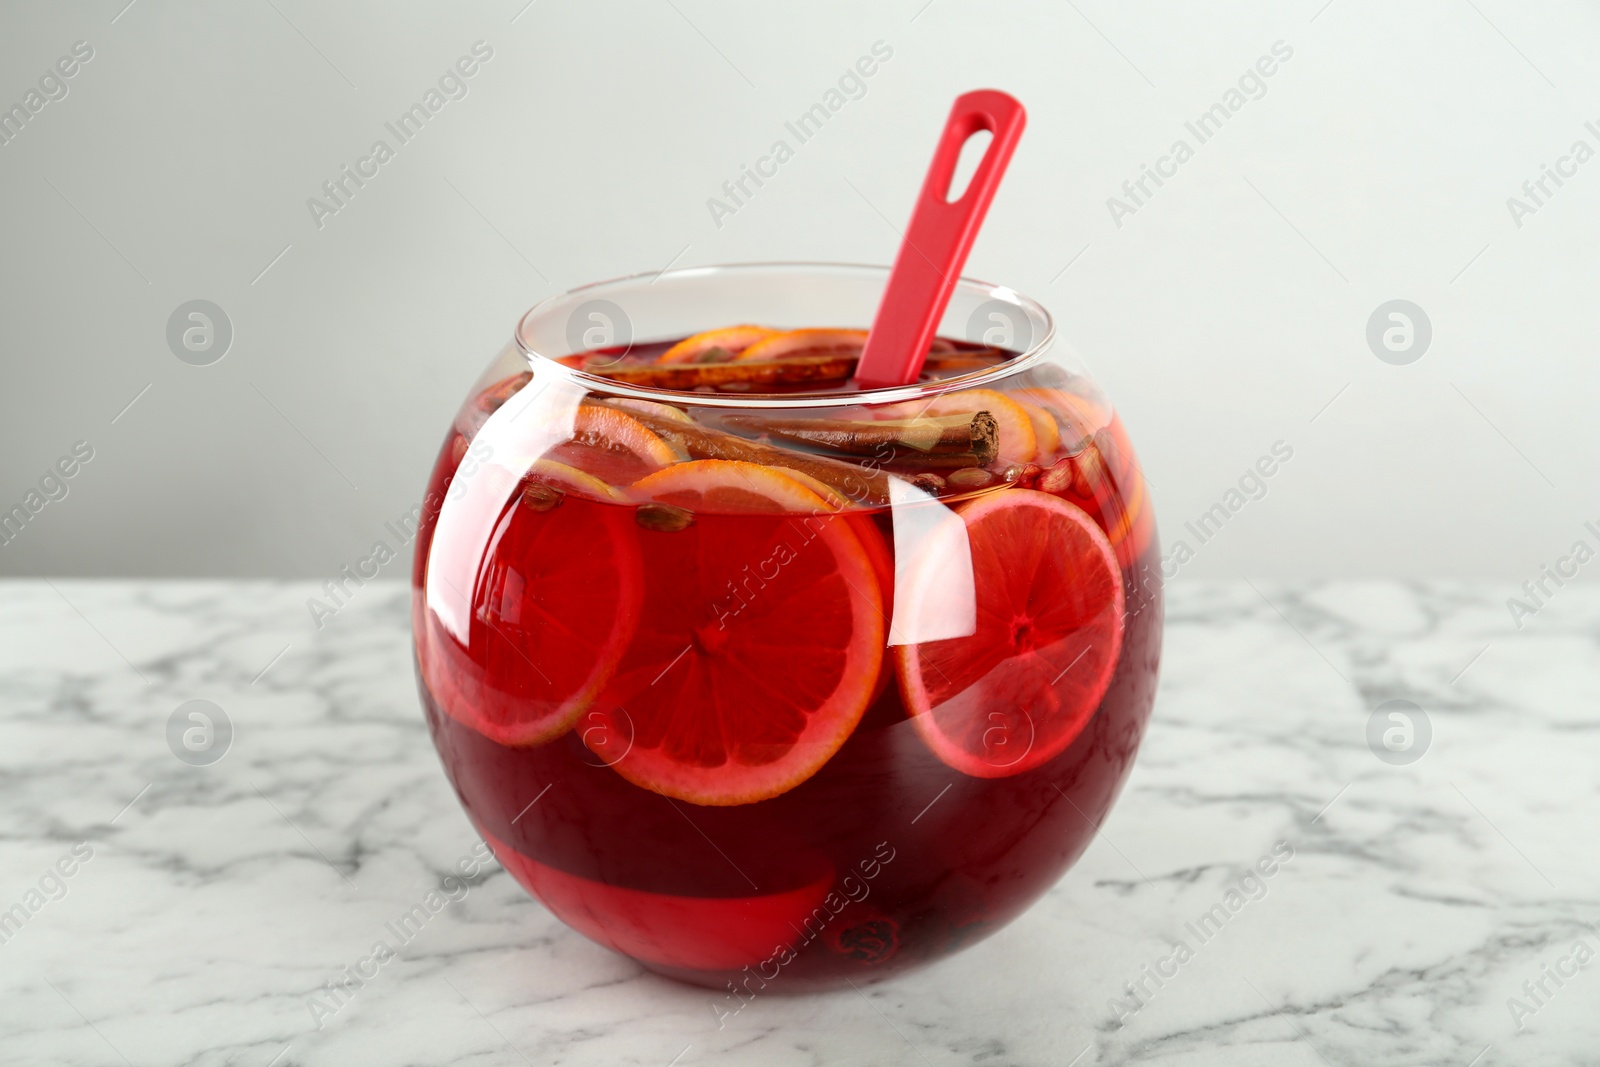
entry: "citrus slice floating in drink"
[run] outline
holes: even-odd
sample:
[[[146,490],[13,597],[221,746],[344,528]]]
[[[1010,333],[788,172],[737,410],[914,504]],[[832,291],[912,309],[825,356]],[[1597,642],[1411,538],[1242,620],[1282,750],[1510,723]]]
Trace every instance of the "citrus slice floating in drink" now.
[[[555,446],[547,454],[547,458],[578,469],[613,486],[628,484],[649,473],[662,469],[680,458],[668,444],[641,422],[625,412],[609,406],[582,404],[577,410],[571,439]]]
[[[876,574],[887,627],[888,615],[894,601],[894,560],[886,538],[872,514],[859,511],[845,514],[843,518],[851,525],[868,557]],[[874,701],[888,688],[894,673],[892,658],[886,654],[882,660],[877,682],[873,686],[872,697]]]
[[[1105,693],[1118,661],[1123,632],[1124,589],[1116,557],[1104,533],[1080,508],[1046,493],[1016,489],[979,498],[959,509],[969,539],[977,601],[977,627],[972,635],[898,647],[895,652],[904,701],[922,738],[943,762],[966,774],[990,779],[1033,769],[1063,752],[1087,725]],[[939,574],[915,574],[913,587],[932,587]]]
[[[658,793],[704,805],[748,804],[785,792],[809,778],[844,744],[871,700],[882,662],[885,630],[883,598],[875,568],[852,523],[801,482],[774,468],[736,461],[705,460],[681,463],[644,478],[629,488],[632,497],[675,505],[695,512],[693,534],[640,529],[638,539],[648,577],[638,629],[609,686],[589,716],[605,728],[583,733],[590,746],[618,736],[632,738],[627,754],[610,765],[626,779]]]
[[[855,532],[872,565],[878,580],[882,604],[889,605],[893,603],[893,579],[894,563],[885,537],[869,512],[848,512],[842,516]],[[783,467],[781,473],[798,481],[822,498],[830,510],[843,510],[849,505],[848,499],[834,488],[805,472]],[[886,661],[874,689],[874,700],[886,688],[892,670]]]
[[[793,330],[775,334],[744,349],[736,358],[740,361],[832,355],[858,355],[866,344],[867,330],[818,328]]]
[[[619,397],[608,399],[606,404],[634,413],[661,418],[680,423],[693,423],[695,420],[679,407],[653,401]]]
[[[672,345],[655,362],[663,364],[710,362],[725,362],[733,359],[750,346],[778,334],[773,329],[752,325],[739,325],[701,332]]]
[[[839,510],[845,508],[849,502],[843,494],[814,476],[800,470],[788,468],[780,468],[781,473],[798,482],[821,498],[829,510]]]
[[[1154,533],[1154,522],[1144,479],[1135,473],[1118,518],[1108,535],[1122,566],[1131,568],[1147,548]]]
[[[1060,448],[1062,441],[1058,423],[1055,416],[1046,408],[1030,401],[1014,398],[1015,403],[1022,407],[1029,417],[1034,429],[1036,438],[1036,456],[1047,456],[1053,454]]]
[[[1111,408],[1100,400],[1061,388],[1041,387],[1030,387],[1016,390],[1017,397],[1039,405],[1054,413],[1060,420],[1063,442],[1071,451],[1082,447],[1082,442],[1110,423],[1112,416]]]
[[[1153,515],[1148,505],[1147,495],[1141,482],[1137,492],[1137,497],[1130,512],[1131,518],[1127,525],[1127,532],[1115,542],[1118,557],[1125,567],[1131,568],[1148,547],[1154,533]]]
[[[627,501],[626,495],[611,485],[583,471],[550,459],[541,459],[534,462],[524,477],[525,482],[554,489],[564,494],[572,492],[591,499],[619,503]],[[537,497],[529,497],[529,503],[536,501]]]
[[[836,505],[813,490],[787,470],[745,461],[707,459],[679,463],[640,480],[628,489],[635,499],[659,501],[702,513],[743,514],[765,512],[792,513],[831,512]]]
[[[425,641],[420,643],[424,681],[443,711],[502,745],[535,745],[564,733],[594,700],[622,658],[636,623],[643,589],[643,571],[634,526],[624,508],[564,496],[616,500],[620,494],[593,476],[554,461],[537,461],[501,513],[485,556],[491,563],[481,574],[446,577],[449,590],[469,602],[465,635],[452,634],[434,612],[427,615]],[[533,486],[559,494],[528,492]]]

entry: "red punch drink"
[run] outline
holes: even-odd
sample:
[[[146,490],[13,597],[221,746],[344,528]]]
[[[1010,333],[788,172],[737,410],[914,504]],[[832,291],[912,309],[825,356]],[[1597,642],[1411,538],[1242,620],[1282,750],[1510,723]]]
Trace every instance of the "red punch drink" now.
[[[873,979],[943,957],[1001,927],[1047,890],[1086,847],[1128,772],[1152,705],[1162,630],[1158,554],[1150,499],[1120,422],[1085,376],[1042,357],[1053,342],[1043,311],[1008,292],[963,282],[951,307],[981,327],[1004,293],[1023,336],[953,335],[935,342],[920,384],[854,393],[846,381],[864,338],[859,329],[791,324],[810,299],[825,323],[858,321],[882,275],[864,268],[752,267],[618,283],[557,298],[536,309],[455,420],[431,478],[415,571],[415,635],[423,703],[438,751],[467,812],[507,870],[571,927],[657,972],[720,989],[719,1018],[756,996]],[[561,344],[589,313],[623,319],[625,335]],[[696,293],[707,317],[685,329],[680,318]],[[653,341],[632,340],[640,319]]]

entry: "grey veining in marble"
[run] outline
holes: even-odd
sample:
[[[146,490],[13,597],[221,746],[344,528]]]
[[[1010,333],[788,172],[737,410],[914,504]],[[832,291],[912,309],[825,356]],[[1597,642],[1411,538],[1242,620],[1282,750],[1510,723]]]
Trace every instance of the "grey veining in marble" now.
[[[5,582],[0,596],[0,1063],[73,1065],[631,1064],[1171,1064],[1580,1064],[1600,1061],[1600,870],[1593,839],[1600,816],[1600,594],[1570,586],[1518,632],[1504,607],[1510,589],[1448,584],[1179,585],[1172,589],[1161,693],[1140,763],[1095,845],[1041,903],[998,935],[937,967],[885,985],[811,998],[761,997],[718,1030],[709,992],[663,981],[564,928],[491,862],[487,865],[431,750],[412,689],[404,586],[372,583],[319,632],[305,607],[310,584]],[[235,732],[225,758],[199,767],[178,760],[168,744],[168,717],[196,698],[222,707]],[[1423,707],[1433,734],[1424,756],[1405,766],[1381,761],[1367,742],[1371,712],[1391,698]]]

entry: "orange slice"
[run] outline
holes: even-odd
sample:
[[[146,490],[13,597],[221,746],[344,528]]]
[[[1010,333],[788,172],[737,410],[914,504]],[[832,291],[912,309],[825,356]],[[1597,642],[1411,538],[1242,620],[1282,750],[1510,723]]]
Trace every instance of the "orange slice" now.
[[[827,499],[803,483],[792,471],[750,462],[706,459],[676,464],[640,480],[628,488],[634,498],[668,503],[701,513],[729,514],[828,511],[833,509]]]
[[[631,411],[683,423],[692,423],[694,419],[681,409],[672,405],[651,401],[628,398],[612,398],[607,401],[609,405]]]
[[[853,511],[843,516],[855,532],[872,565],[878,580],[882,603],[892,606],[894,567],[893,558],[884,535],[869,512]],[[823,499],[831,510],[844,510],[849,504],[849,500],[834,488],[805,472],[782,467],[782,473],[806,486]],[[892,673],[886,659],[874,689],[874,700],[886,688]]]
[[[803,471],[789,468],[780,468],[782,474],[797,481],[820,497],[830,510],[840,510],[847,506],[849,502],[845,496],[819,479]]]
[[[1056,417],[1046,408],[1036,403],[1013,396],[1014,401],[1028,414],[1035,432],[1037,449],[1035,458],[1052,455],[1061,447],[1062,439]]]
[[[419,662],[425,685],[441,710],[500,744],[519,746],[540,744],[566,732],[601,691],[629,645],[643,592],[643,572],[632,521],[626,508],[583,500],[566,500],[547,508],[523,506],[520,484],[536,483],[597,500],[618,499],[617,491],[588,474],[553,461],[540,460],[504,503],[493,501],[499,514],[483,558],[464,571],[455,568],[460,560],[430,557],[428,568],[445,568],[447,588],[468,601],[464,634],[453,633],[431,610],[424,614],[425,640],[419,641]]]
[[[1145,550],[1154,534],[1153,513],[1149,502],[1147,484],[1135,471],[1131,480],[1123,483],[1127,495],[1120,513],[1108,536],[1123,567],[1130,569]]]
[[[1154,510],[1146,503],[1133,523],[1129,536],[1116,545],[1119,560],[1131,570],[1155,538]]]
[[[590,716],[600,720],[596,738],[631,736],[633,745],[611,765],[631,783],[703,806],[751,803],[781,794],[809,778],[844,744],[869,704],[882,665],[885,625],[879,577],[848,515],[833,514],[823,498],[781,470],[744,462],[703,460],[673,465],[629,487],[632,495],[694,510],[695,524],[677,532],[640,531],[647,587],[634,640]]]
[[[903,700],[920,735],[936,755],[952,768],[976,777],[996,778],[1030,771],[1063,752],[1083,732],[1107,690],[1118,661],[1124,626],[1124,589],[1117,558],[1105,535],[1083,510],[1049,494],[1023,489],[1011,489],[976,499],[959,509],[969,540],[975,582],[977,622],[973,635],[896,648]],[[917,574],[917,581],[932,589],[938,574]]]
[[[573,492],[592,499],[619,503],[627,500],[626,495],[606,482],[573,467],[549,459],[541,459],[534,462],[525,477],[525,481],[549,486],[564,492]]]
[[[1099,400],[1060,388],[1030,387],[1015,391],[1019,400],[1025,399],[1043,407],[1059,417],[1064,442],[1070,450],[1081,446],[1078,444],[1109,424],[1113,418],[1111,408]]]
[[[853,511],[843,516],[855,532],[872,565],[878,580],[881,601],[885,608],[885,628],[888,624],[888,610],[894,604],[894,558],[888,546],[888,540],[870,512]],[[876,700],[888,686],[894,671],[891,657],[885,655],[871,699]]]
[[[1139,466],[1135,453],[1119,416],[1112,414],[1102,437],[1100,447],[1111,461],[1112,469],[1120,479],[1126,482],[1136,478],[1142,479],[1142,471]]]
[[[1120,544],[1129,534],[1143,509],[1144,499],[1144,489],[1142,480],[1135,480],[1130,484],[1118,485],[1119,494],[1113,498],[1115,502],[1113,506],[1106,509],[1108,525],[1104,530],[1113,546]]]
[[[1111,414],[1108,423],[1079,445],[1080,450],[1054,465],[1040,479],[1036,487],[1072,502],[1088,511],[1107,534],[1124,566],[1130,566],[1146,549],[1155,532],[1153,514],[1148,497],[1148,485],[1119,418]]]
[[[741,361],[828,355],[835,354],[858,355],[865,345],[868,331],[847,329],[799,329],[776,334],[745,348],[736,358]]]
[[[585,404],[578,408],[571,439],[550,449],[545,455],[552,460],[580,470],[611,485],[625,485],[645,475],[674,463],[680,458],[663,440],[642,423],[625,412],[608,406]]]
[[[1004,462],[1028,462],[1040,454],[1038,434],[1032,417],[1022,405],[999,391],[987,389],[971,389],[937,396],[930,401],[920,400],[885,406],[874,411],[875,417],[887,419],[906,419],[918,417],[987,411],[996,419],[999,427],[999,461]]]
[[[736,357],[751,345],[775,335],[778,331],[754,325],[740,325],[701,332],[673,345],[657,359],[657,363],[667,364],[675,363],[724,362]]]

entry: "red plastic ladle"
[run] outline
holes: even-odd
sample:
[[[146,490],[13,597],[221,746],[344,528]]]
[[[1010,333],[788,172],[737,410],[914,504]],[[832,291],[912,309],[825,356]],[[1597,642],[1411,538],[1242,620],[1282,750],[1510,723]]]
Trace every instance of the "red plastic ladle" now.
[[[1026,117],[1022,103],[998,90],[978,90],[961,95],[953,105],[900,248],[856,371],[856,384],[869,388],[907,384],[916,381],[968,254],[1024,128]],[[952,202],[947,198],[962,147],[973,134],[983,130],[992,132],[992,140],[961,198]]]

